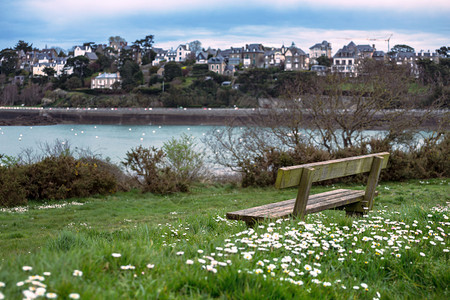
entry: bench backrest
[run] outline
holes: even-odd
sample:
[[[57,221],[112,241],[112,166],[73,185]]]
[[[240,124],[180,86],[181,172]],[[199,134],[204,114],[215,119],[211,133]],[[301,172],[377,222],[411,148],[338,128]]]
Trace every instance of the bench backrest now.
[[[315,170],[312,176],[312,182],[316,182],[331,179],[368,172],[371,170],[374,157],[383,157],[382,168],[386,168],[389,156],[389,152],[382,152],[373,154],[326,161],[281,168],[278,171],[275,187],[280,189],[283,188],[298,186],[304,169],[307,168],[314,168]]]

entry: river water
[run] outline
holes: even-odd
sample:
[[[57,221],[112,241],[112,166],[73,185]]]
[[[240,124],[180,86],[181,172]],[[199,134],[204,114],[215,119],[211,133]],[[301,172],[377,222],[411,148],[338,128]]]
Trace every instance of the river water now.
[[[95,154],[100,155],[104,158],[109,157],[113,162],[118,163],[124,160],[127,151],[140,145],[147,147],[155,147],[160,148],[164,143],[173,137],[177,138],[183,133],[195,137],[198,145],[202,148],[201,139],[214,126],[179,126],[137,125],[133,126],[129,125],[52,125],[50,126],[10,126],[0,127],[0,154],[5,154],[11,156],[17,156],[25,149],[31,149],[40,152],[40,145],[45,143],[54,144],[57,139],[62,142],[67,140],[70,145],[72,150],[79,149],[88,149]]]
[[[0,154],[3,154],[16,157],[26,149],[33,149],[37,154],[41,154],[40,148],[42,144],[55,144],[56,140],[60,142],[68,141],[71,150],[88,150],[92,153],[100,156],[103,158],[110,158],[112,162],[117,163],[124,161],[127,151],[140,145],[147,147],[162,147],[164,143],[172,138],[177,138],[184,133],[194,137],[199,151],[205,151],[208,155],[208,150],[206,146],[202,144],[201,139],[213,129],[222,130],[223,126],[191,125],[79,125],[51,125],[49,126],[6,126],[0,127]],[[365,131],[365,136],[372,136],[383,135],[383,131],[373,131]],[[236,128],[236,134],[243,128]],[[425,135],[429,135],[430,133],[421,132]]]

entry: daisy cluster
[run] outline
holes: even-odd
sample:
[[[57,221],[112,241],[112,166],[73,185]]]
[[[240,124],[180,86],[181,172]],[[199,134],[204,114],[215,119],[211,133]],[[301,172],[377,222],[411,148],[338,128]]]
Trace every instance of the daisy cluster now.
[[[32,275],[28,276],[25,280],[17,282],[16,285],[21,291],[23,299],[27,300],[43,298],[52,299],[57,299],[58,295],[50,290],[45,282],[45,280],[52,274],[49,272],[43,272],[42,275]],[[74,292],[67,295],[68,299],[80,299],[80,295]],[[22,271],[30,273],[34,268],[30,266],[23,266]],[[73,271],[73,276],[82,276],[82,272],[78,270]],[[6,286],[4,282],[0,282],[0,288]],[[0,299],[5,299],[5,297],[0,291]]]
[[[405,256],[412,260],[406,263],[426,263],[428,252],[439,251],[444,254],[449,252],[448,237],[449,224],[447,215],[449,203],[444,207],[435,207],[424,213],[425,218],[420,218],[409,223],[403,222],[401,213],[383,210],[368,215],[364,218],[353,219],[348,226],[331,223],[324,214],[320,213],[309,216],[307,222],[295,222],[290,219],[280,219],[275,222],[260,225],[237,233],[225,240],[223,246],[215,247],[215,252],[186,260],[186,264],[191,265],[198,264],[205,270],[216,274],[220,268],[232,266],[233,256],[249,262],[250,267],[239,271],[254,274],[268,280],[270,278],[297,285],[315,284],[327,288],[350,289],[368,292],[376,299],[380,297],[379,292],[370,287],[367,282],[358,282],[357,278],[343,278],[331,280],[335,269],[350,265],[360,265],[362,269],[374,263],[384,270],[383,264],[375,261],[393,260],[403,264],[402,257]]]
[[[10,208],[0,208],[0,212],[13,213],[23,213],[29,211],[30,208],[38,210],[51,209],[59,208],[63,208],[67,206],[81,206],[85,204],[86,203],[74,202],[64,202],[66,203],[49,204],[45,205],[33,206],[32,207],[28,206],[21,206]]]

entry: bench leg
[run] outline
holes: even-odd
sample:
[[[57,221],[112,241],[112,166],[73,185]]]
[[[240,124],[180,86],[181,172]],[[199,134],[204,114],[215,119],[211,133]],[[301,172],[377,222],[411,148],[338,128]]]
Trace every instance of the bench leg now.
[[[252,219],[253,220],[245,221],[245,222],[247,226],[248,227],[254,227],[255,223],[256,225],[256,220]]]
[[[293,215],[298,218],[303,219],[305,215],[306,209],[307,204],[312,183],[313,176],[315,169],[313,168],[304,168],[301,177],[297,196],[296,201],[294,206]]]
[[[372,210],[373,206],[373,201],[376,194],[376,189],[378,182],[379,177],[382,167],[383,160],[384,158],[380,156],[376,156],[373,160],[371,170],[368,178],[367,185],[364,197],[362,201],[346,207],[346,215],[353,214],[357,213],[362,215],[368,213],[369,210]]]

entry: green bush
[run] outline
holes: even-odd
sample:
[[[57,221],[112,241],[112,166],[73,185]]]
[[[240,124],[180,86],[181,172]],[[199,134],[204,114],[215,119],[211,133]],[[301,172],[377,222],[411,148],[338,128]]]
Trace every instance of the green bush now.
[[[168,168],[164,166],[163,161],[165,155],[163,151],[154,147],[150,148],[145,148],[141,145],[132,149],[126,153],[126,159],[122,164],[133,172],[136,180],[140,185],[143,191],[161,194],[166,194],[178,191],[180,191],[175,182],[175,174]]]
[[[173,138],[163,144],[162,150],[164,151],[166,158],[165,162],[166,166],[174,172],[176,179],[177,185],[179,185],[181,189],[188,190],[188,186],[194,181],[198,180],[205,175],[204,154],[196,151],[197,144],[193,137],[183,133],[179,139]]]
[[[36,200],[53,199],[65,199],[73,197],[85,197],[95,194],[108,194],[117,191],[117,182],[113,175],[100,169],[96,162],[91,162],[81,159],[78,160],[71,156],[60,155],[59,157],[47,157],[37,163],[25,167],[25,175],[28,181],[27,188],[27,198]]]
[[[126,189],[125,179],[123,174],[120,170],[107,162],[93,158],[84,158],[76,159],[71,155],[58,154],[58,156],[50,155],[36,162],[24,164],[13,163],[8,165],[4,163],[0,167],[0,206],[14,206],[26,204],[28,200],[33,200],[40,201],[65,199],[75,197],[85,197],[96,194],[109,194],[114,192],[119,188]],[[3,156],[2,161],[6,161]]]
[[[27,192],[25,188],[26,180],[21,167],[0,167],[0,206],[11,207],[11,206],[26,205],[27,203],[27,197],[26,199]]]
[[[176,192],[184,192],[188,191],[191,184],[205,175],[203,155],[195,150],[196,145],[194,139],[190,136],[183,134],[179,140],[173,138],[164,144],[162,149],[153,148],[145,148],[141,146],[134,148],[127,152],[125,161],[121,163],[133,173],[135,178],[145,192],[150,192],[160,194],[166,194]]]

